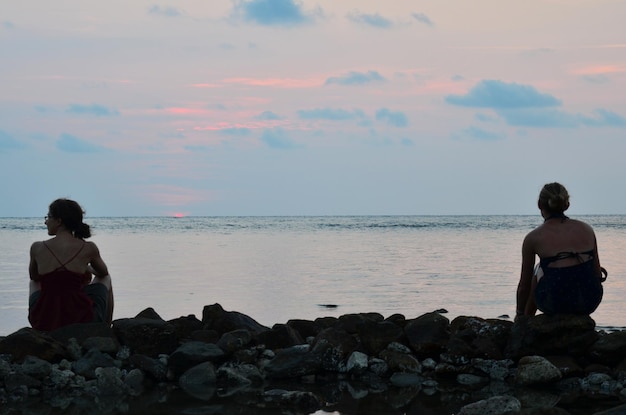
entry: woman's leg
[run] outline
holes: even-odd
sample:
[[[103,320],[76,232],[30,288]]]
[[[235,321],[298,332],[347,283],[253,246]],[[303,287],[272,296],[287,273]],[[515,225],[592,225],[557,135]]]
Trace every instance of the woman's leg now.
[[[107,275],[103,277],[94,277],[91,284],[99,283],[104,285],[108,289],[107,309],[105,317],[107,323],[110,324],[112,323],[113,310],[114,306],[114,299],[112,285],[112,281],[110,275]]]
[[[30,280],[29,287],[29,298],[34,292],[42,290],[41,289],[41,285],[40,283],[36,281]]]

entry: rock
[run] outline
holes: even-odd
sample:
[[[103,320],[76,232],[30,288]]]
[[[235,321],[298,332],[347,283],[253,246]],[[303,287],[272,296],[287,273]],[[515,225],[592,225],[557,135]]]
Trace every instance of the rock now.
[[[584,373],[583,369],[581,368],[576,360],[570,356],[545,356],[548,361],[558,368],[564,377],[582,376]]]
[[[346,369],[348,373],[354,374],[358,375],[366,371],[368,367],[369,360],[367,355],[361,352],[355,351],[349,357],[346,363]]]
[[[176,334],[176,338],[181,339],[187,339],[191,338],[193,333],[199,330],[203,330],[203,323],[193,315],[188,315],[190,316],[181,317],[167,321],[174,327]]]
[[[342,329],[334,328],[328,328],[321,331],[316,337],[313,342],[313,348],[315,348],[317,344],[324,342],[329,345],[341,356],[340,360],[345,358],[357,348],[358,344],[358,340],[352,335]]]
[[[589,356],[596,362],[612,365],[616,365],[626,357],[626,331],[617,331],[602,336],[589,348]]]
[[[295,346],[278,351],[273,359],[269,361],[265,369],[268,378],[294,378],[316,373],[320,370],[322,356],[318,353],[312,353],[309,345]]]
[[[65,358],[69,357],[68,352],[64,344],[56,340],[48,334],[29,328],[23,328],[14,333],[7,336],[0,341],[0,354],[10,354],[14,362],[22,362],[26,356],[34,356],[52,363],[57,362]]]
[[[141,319],[150,319],[155,320],[164,321],[158,313],[151,307],[150,307],[143,310],[138,314],[134,318]]]
[[[618,406],[604,411],[598,412],[597,412],[593,415],[622,415],[626,414],[626,404]]]
[[[95,374],[97,381],[98,390],[100,395],[109,396],[118,396],[127,394],[129,392],[128,387],[121,378],[121,370],[115,367],[100,367],[95,370]]]
[[[421,373],[422,368],[418,359],[411,354],[396,351],[391,348],[387,348],[386,350],[382,351],[379,355],[386,363],[390,371],[393,372]]]
[[[178,382],[181,389],[191,396],[201,400],[207,401],[211,399],[215,393],[216,375],[215,368],[211,362],[204,362],[189,369],[179,377]]]
[[[298,332],[303,339],[310,337],[315,337],[321,330],[320,325],[316,322],[308,320],[296,319],[291,320],[287,321],[286,325],[292,328]]]
[[[190,368],[200,363],[208,361],[215,363],[219,362],[224,358],[225,354],[217,345],[195,341],[191,341],[182,344],[171,354],[168,363],[168,368],[177,376],[181,374]]]
[[[217,343],[217,344],[227,355],[231,355],[237,351],[250,344],[252,340],[252,335],[249,331],[244,329],[239,329],[241,330],[237,330],[223,334]]]
[[[296,330],[289,326],[284,324],[276,324],[271,329],[260,332],[254,336],[257,344],[265,345],[266,348],[274,350],[304,344],[304,340]]]
[[[215,330],[219,333],[225,333],[240,329],[245,329],[254,335],[270,329],[267,327],[263,326],[247,315],[234,311],[229,312],[224,310],[218,303],[209,306],[205,306],[203,310],[202,321],[205,328]]]
[[[108,325],[104,323],[82,323],[80,324],[74,324],[62,327],[50,332],[50,335],[57,340],[64,343],[68,341],[72,338],[76,339],[79,345],[84,347],[84,343],[87,339],[96,337],[101,338],[108,338],[113,341],[117,342],[115,334],[112,328]]]
[[[501,320],[486,320],[476,317],[471,317],[461,316],[454,319],[450,324],[451,335],[446,347],[448,354],[472,358],[474,357],[498,360],[503,359],[505,349],[513,323]]]
[[[52,364],[44,360],[37,357],[31,356],[26,356],[24,360],[19,369],[21,373],[40,379],[44,378],[50,374],[52,370]]]
[[[476,402],[463,406],[457,415],[502,415],[512,411],[521,411],[521,402],[514,397],[510,396],[497,396]]]
[[[167,380],[167,366],[158,360],[145,355],[135,354],[130,357],[130,362],[135,366],[144,372],[157,381],[163,381]]]
[[[121,366],[121,362],[117,362],[109,355],[103,353],[96,349],[91,349],[82,357],[72,364],[72,370],[77,374],[89,379],[96,379],[96,370],[100,368],[117,367]]]
[[[172,325],[162,320],[141,318],[135,318],[133,319],[125,319],[115,320],[113,324],[114,331],[121,344],[128,346],[133,353],[144,354],[152,357],[156,357],[160,354],[169,354],[173,352],[178,345],[178,339],[176,336],[176,328]]]
[[[523,385],[543,384],[545,383],[558,381],[562,376],[560,370],[546,359],[540,356],[526,356],[519,360],[516,377],[516,383]]]
[[[413,320],[407,321],[404,327],[404,332],[408,340],[410,346],[419,358],[436,357],[442,352],[450,337],[449,320],[445,317],[437,313],[428,313]]]
[[[404,337],[404,329],[391,321],[377,321],[375,322],[364,322],[357,327],[358,334],[362,344],[366,352],[371,355],[375,355],[386,348],[391,343],[401,341]]]
[[[346,314],[339,317],[335,326],[336,328],[345,330],[348,334],[357,334],[361,326],[366,325],[369,323],[374,323],[383,321],[384,317],[378,313],[357,313],[355,314]]]
[[[505,356],[516,360],[525,355],[567,355],[575,357],[582,356],[591,345],[600,337],[595,330],[595,323],[589,316],[571,315],[556,315],[550,316],[541,314],[536,316],[529,317],[525,316],[518,318],[512,327],[511,332],[505,351]]]

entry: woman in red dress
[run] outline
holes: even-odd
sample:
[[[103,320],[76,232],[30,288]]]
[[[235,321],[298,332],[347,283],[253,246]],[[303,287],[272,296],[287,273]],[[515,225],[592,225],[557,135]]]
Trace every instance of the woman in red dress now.
[[[113,296],[111,280],[106,264],[101,257],[97,246],[92,242],[85,241],[91,234],[89,225],[83,223],[83,210],[76,201],[65,199],[58,199],[51,203],[45,221],[49,235],[54,238],[33,243],[30,250],[29,275],[30,273],[29,320],[34,329],[49,331],[68,325],[78,323],[101,322],[111,324],[113,308]]]

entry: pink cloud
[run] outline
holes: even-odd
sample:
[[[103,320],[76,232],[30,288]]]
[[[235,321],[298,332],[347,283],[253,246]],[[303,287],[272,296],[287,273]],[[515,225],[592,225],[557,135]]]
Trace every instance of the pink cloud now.
[[[626,65],[598,65],[596,66],[592,66],[578,69],[573,71],[575,74],[584,75],[600,75],[607,74],[622,73],[626,72]]]
[[[222,85],[206,83],[199,83],[195,84],[191,84],[190,86],[194,88],[219,88],[223,87]]]

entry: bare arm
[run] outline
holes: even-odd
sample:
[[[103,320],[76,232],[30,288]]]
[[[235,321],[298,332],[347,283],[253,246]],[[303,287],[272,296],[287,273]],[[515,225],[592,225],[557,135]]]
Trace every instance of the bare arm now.
[[[35,252],[37,251],[39,242],[36,242],[31,245],[30,251],[29,272],[30,279],[34,281],[39,281],[39,278],[38,265],[35,259]]]
[[[93,276],[100,277],[104,277],[109,275],[108,269],[105,263],[101,257],[99,251],[97,247],[94,243],[90,242],[91,248],[93,252],[90,259],[89,266],[89,271],[95,275]]]
[[[524,240],[522,247],[522,263],[520,279],[517,290],[517,297],[516,316],[523,315],[534,315],[536,311],[536,306],[534,302],[533,290],[536,282],[534,275],[535,251],[532,234],[528,234]]]

